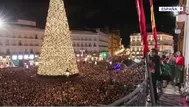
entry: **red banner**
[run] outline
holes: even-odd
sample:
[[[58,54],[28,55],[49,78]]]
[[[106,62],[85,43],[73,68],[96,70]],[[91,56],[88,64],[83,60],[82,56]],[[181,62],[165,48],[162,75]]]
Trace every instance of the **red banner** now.
[[[143,0],[136,0],[136,5],[138,16],[140,31],[141,35],[144,48],[143,53],[144,57],[146,55],[149,50],[148,45],[148,38],[147,40],[148,36],[146,30],[146,22],[144,10],[143,5]]]
[[[156,26],[155,22],[154,9],[153,4],[153,0],[150,0],[150,4],[151,16],[152,30],[152,34],[155,42],[155,46],[154,46],[157,50],[158,48],[158,40]]]

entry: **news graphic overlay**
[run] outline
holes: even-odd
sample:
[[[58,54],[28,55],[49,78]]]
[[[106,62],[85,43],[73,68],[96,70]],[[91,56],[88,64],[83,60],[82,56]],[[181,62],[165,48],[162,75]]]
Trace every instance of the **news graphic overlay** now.
[[[161,12],[179,12],[183,11],[183,7],[178,6],[176,7],[161,7],[160,5],[159,10]]]

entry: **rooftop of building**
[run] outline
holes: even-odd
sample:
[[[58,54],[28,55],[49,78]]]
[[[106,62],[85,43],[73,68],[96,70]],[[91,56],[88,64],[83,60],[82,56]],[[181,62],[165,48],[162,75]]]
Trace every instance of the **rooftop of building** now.
[[[13,24],[9,27],[11,28],[18,29],[22,28],[20,29],[29,30],[33,30],[40,31],[44,32],[44,29],[39,28],[35,26],[25,25]]]
[[[74,34],[91,34],[96,35],[98,33],[95,31],[91,31],[79,30],[71,30],[71,33]]]

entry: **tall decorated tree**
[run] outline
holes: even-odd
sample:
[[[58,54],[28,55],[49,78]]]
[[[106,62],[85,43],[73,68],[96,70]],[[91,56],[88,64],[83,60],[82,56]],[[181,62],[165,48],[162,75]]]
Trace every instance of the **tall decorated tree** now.
[[[75,56],[74,51],[72,44],[72,41],[69,28],[68,22],[65,9],[63,0],[50,0],[48,13],[45,30],[44,39],[41,51],[39,68],[38,69],[38,73],[39,75],[54,76],[66,75],[66,72],[70,71],[68,72],[71,74],[76,74],[79,72],[78,69]]]

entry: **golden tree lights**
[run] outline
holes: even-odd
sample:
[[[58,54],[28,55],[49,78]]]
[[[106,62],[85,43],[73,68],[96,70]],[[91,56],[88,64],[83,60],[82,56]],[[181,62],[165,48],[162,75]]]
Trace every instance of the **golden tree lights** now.
[[[42,46],[40,58],[40,62],[38,70],[38,74],[41,75],[57,76],[62,75],[66,75],[66,70],[68,69],[70,73],[71,74],[75,74],[79,72],[78,69],[76,62],[74,51],[72,44],[68,22],[64,6],[63,0],[50,0],[48,13],[45,31],[44,38],[43,46]]]

